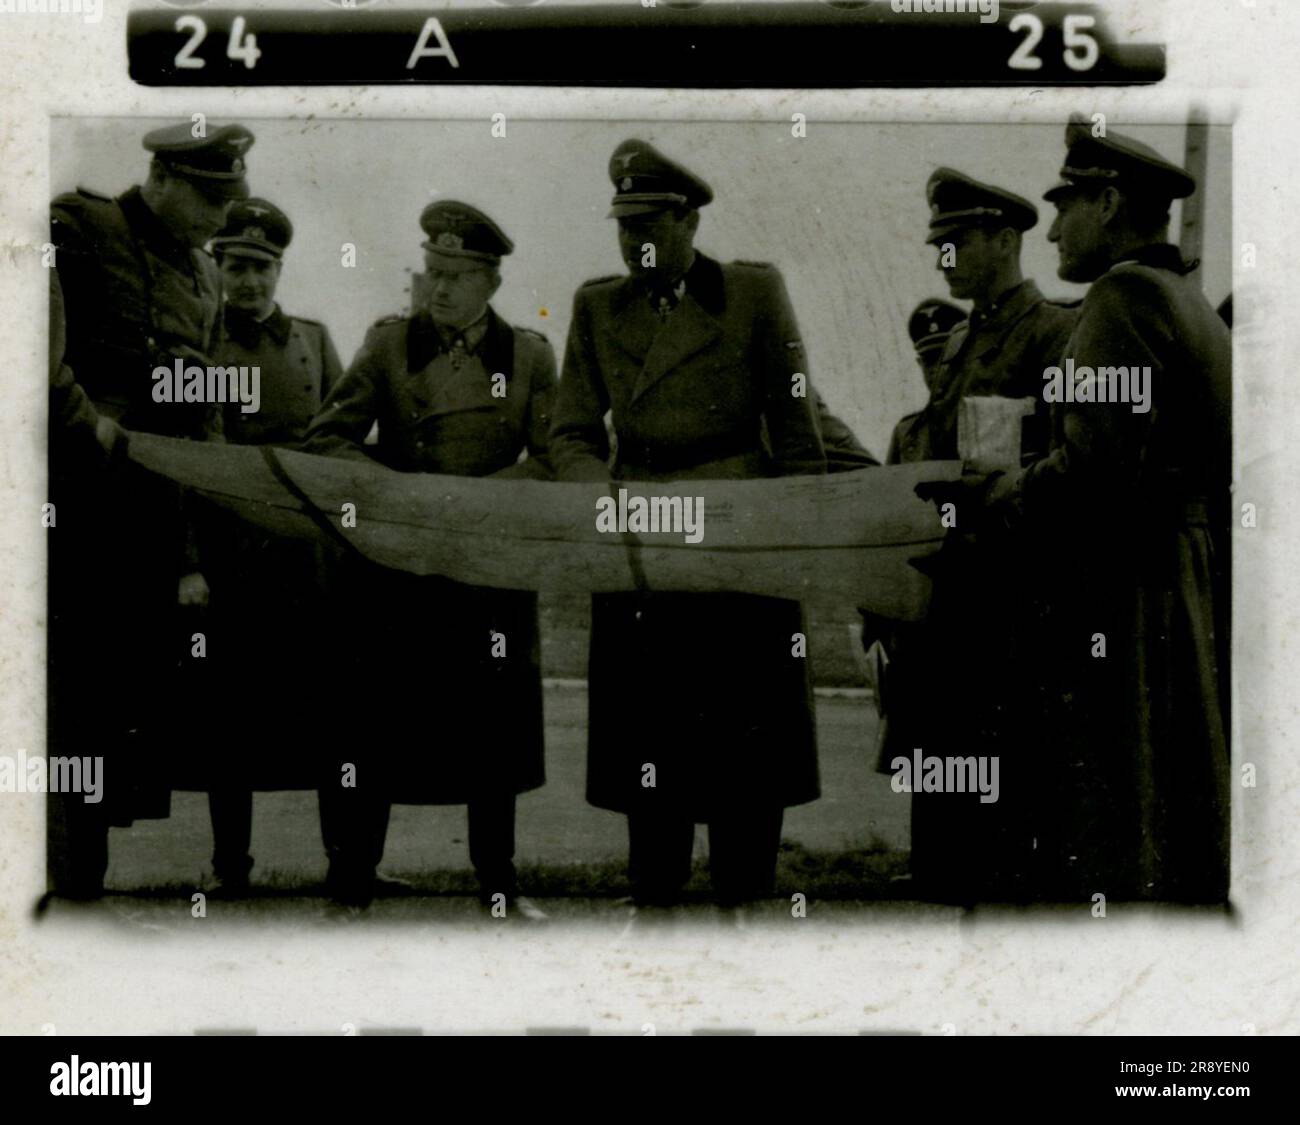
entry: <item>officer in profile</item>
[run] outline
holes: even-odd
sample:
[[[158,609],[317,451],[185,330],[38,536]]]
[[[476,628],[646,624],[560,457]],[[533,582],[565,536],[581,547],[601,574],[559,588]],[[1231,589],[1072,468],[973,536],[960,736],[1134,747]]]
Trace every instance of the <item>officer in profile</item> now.
[[[350,906],[365,905],[373,895],[392,803],[467,805],[469,850],[483,903],[534,921],[545,916],[518,886],[514,863],[516,796],[544,783],[542,693],[536,593],[478,588],[437,576],[417,576],[356,560],[345,619],[356,624],[345,674],[358,686],[331,780],[321,788],[321,810],[333,897]],[[420,308],[412,315],[386,317],[371,327],[357,355],[310,425],[304,449],[313,453],[378,461],[400,472],[549,479],[548,436],[555,382],[555,359],[550,343],[538,332],[508,324],[489,302],[501,284],[501,262],[515,247],[499,225],[481,210],[464,202],[440,200],[427,205],[420,218],[425,262]],[[355,787],[339,785],[348,762],[356,765]],[[363,444],[377,421],[378,444]]]
[[[637,482],[731,480],[826,472],[826,459],[813,401],[794,392],[794,374],[808,372],[799,330],[779,271],[770,264],[716,261],[694,248],[702,210],[714,197],[709,184],[644,141],[630,138],[615,149],[607,168],[615,190],[611,212],[627,274],[588,281],[576,293],[552,435],[553,454],[562,479]],[[676,903],[690,874],[696,823],[708,823],[713,889],[724,904],[736,905],[772,894],[784,808],[816,799],[819,793],[810,673],[807,660],[792,654],[792,635],[805,630],[799,601],[737,593],[623,593],[594,595],[590,657],[587,796],[590,804],[627,815],[630,881],[637,910]],[[614,457],[605,421],[609,411],[617,446]]]
[[[1038,744],[1054,748],[1039,810],[1046,895],[1086,903],[1092,895],[1207,904],[1227,902],[1229,886],[1231,775],[1228,716],[1232,443],[1231,332],[1203,293],[1192,262],[1168,241],[1172,203],[1196,191],[1196,178],[1148,145],[1113,131],[1098,137],[1084,118],[1073,118],[1067,127],[1061,181],[1043,196],[1057,208],[1047,239],[1058,248],[1060,278],[1090,284],[1060,363],[1074,374],[1068,395],[1051,403],[1050,441],[1041,456],[1014,470],[990,474],[981,486],[984,526],[1014,528],[1034,553],[1037,574],[1059,579],[1042,583],[1047,623],[1022,641],[1035,655],[1036,683],[1051,707]],[[1062,574],[1086,576],[1083,581],[1059,581]]]
[[[247,892],[253,860],[250,849],[254,790],[317,787],[319,744],[327,728],[329,665],[324,656],[329,635],[323,628],[326,588],[332,561],[325,546],[279,537],[214,513],[207,520],[220,547],[212,601],[212,646],[208,659],[220,668],[223,698],[240,700],[241,706],[219,711],[206,778],[214,840],[212,865],[216,891],[230,896]],[[216,353],[219,365],[254,368],[259,372],[258,410],[246,413],[239,402],[226,405],[225,438],[232,443],[296,447],[343,371],[329,333],[321,322],[285,313],[276,299],[285,253],[294,235],[291,221],[279,207],[264,199],[252,198],[235,203],[211,246],[221,272],[224,298],[223,334]]]
[[[984,803],[978,794],[916,791],[912,796],[912,869],[920,895],[944,901],[1021,900],[1033,897],[1039,851],[1035,838],[1035,804],[1041,799],[1035,772],[1042,759],[1036,741],[1033,655],[1014,642],[1025,619],[1038,611],[1027,595],[1032,576],[1020,544],[1011,537],[976,539],[973,523],[985,477],[969,471],[953,489],[941,489],[949,522],[944,548],[929,562],[934,580],[930,611],[924,626],[908,632],[897,685],[902,702],[890,732],[903,754],[920,746],[929,757],[999,761],[999,800]],[[1020,262],[1023,235],[1038,223],[1038,208],[1017,194],[949,168],[939,168],[930,176],[924,192],[930,213],[927,237],[953,298],[972,301],[971,315],[947,335],[924,413],[926,458],[982,460],[986,449],[997,449],[1011,468],[1041,454],[1046,442],[1047,406],[1043,401],[1044,371],[1061,357],[1077,311],[1045,298],[1034,281],[1024,277]]]
[[[192,524],[178,488],[121,460],[98,472],[86,472],[51,448],[51,497],[56,503],[59,533],[50,539],[49,742],[52,754],[104,756],[104,801],[84,804],[79,795],[51,795],[49,870],[53,892],[83,899],[102,894],[109,827],[169,814],[170,764],[177,759],[175,738],[189,738],[196,701],[182,698],[174,715],[168,705],[177,693],[176,666],[190,655],[190,634],[177,607],[193,611],[206,605],[209,593]],[[210,365],[219,332],[220,285],[217,267],[203,246],[223,225],[232,202],[247,197],[245,158],[254,135],[241,125],[222,126],[197,137],[188,122],[149,131],[142,145],[152,155],[146,180],[115,198],[82,188],[56,197],[51,208],[51,232],[66,318],[66,363],[96,412],[127,430],[204,440],[221,434],[220,404],[155,401],[153,371],[179,362]]]
[[[939,359],[928,409],[934,459],[958,458],[958,417],[962,400],[975,397],[1042,398],[1043,370],[1059,357],[1076,315],[1076,310],[1045,298],[1035,282],[1024,277],[1020,261],[1024,233],[1038,224],[1038,209],[1024,198],[946,167],[932,173],[925,190],[931,214],[926,242],[937,248],[936,267],[942,272],[953,299],[972,301],[970,317],[950,331]]]

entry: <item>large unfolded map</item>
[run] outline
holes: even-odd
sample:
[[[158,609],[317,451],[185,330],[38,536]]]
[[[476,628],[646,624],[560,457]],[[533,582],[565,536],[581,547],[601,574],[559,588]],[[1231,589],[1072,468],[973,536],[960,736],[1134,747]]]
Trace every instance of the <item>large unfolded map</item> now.
[[[956,479],[960,462],[930,462],[829,475],[745,481],[566,483],[399,473],[374,463],[133,433],[130,456],[144,467],[166,475],[256,525],[288,536],[342,540],[376,563],[418,574],[436,574],[487,587],[563,592],[672,591],[736,591],[850,605],[904,621],[924,615],[929,582],[911,561],[934,553],[946,532],[933,505],[917,499],[912,489],[921,480]],[[639,531],[638,498],[652,498],[660,515],[682,510],[670,498],[691,498],[698,542],[689,542],[686,530]],[[614,531],[598,529],[597,515],[618,512]]]

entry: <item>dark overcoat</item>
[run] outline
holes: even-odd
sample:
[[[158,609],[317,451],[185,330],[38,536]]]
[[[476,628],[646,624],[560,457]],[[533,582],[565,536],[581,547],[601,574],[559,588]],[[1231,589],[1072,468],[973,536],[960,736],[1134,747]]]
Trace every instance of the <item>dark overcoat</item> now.
[[[51,497],[56,503],[57,523],[50,539],[49,737],[53,753],[104,755],[104,812],[112,824],[127,825],[136,817],[167,816],[170,769],[188,753],[188,723],[211,702],[189,697],[177,671],[190,655],[190,624],[176,610],[179,577],[202,567],[179,489],[124,460],[90,473],[63,456],[57,442],[51,447]],[[220,435],[220,411],[206,404],[154,403],[152,369],[178,358],[206,365],[219,333],[219,272],[209,254],[174,241],[133,188],[117,199],[82,190],[54,199],[51,230],[66,317],[65,362],[96,410],[135,430],[196,439]]]
[[[320,740],[334,721],[330,715],[332,662],[329,657],[328,600],[337,566],[337,549],[310,541],[273,536],[214,508],[202,512],[199,523],[211,593],[207,624],[208,650],[205,669],[191,670],[208,674],[212,698],[227,701],[213,714],[205,755],[188,777],[176,779],[177,788],[204,788],[216,784],[253,789],[315,788],[320,782]],[[343,375],[328,329],[317,321],[286,315],[278,306],[261,322],[228,307],[215,361],[222,366],[258,368],[260,397],[256,412],[245,413],[237,402],[226,406],[224,428],[227,442],[297,448],[326,396]]]
[[[1033,645],[1040,649],[1038,685],[1053,720],[1042,736],[1044,847],[1054,887],[1064,896],[1105,895],[1192,902],[1224,902],[1229,886],[1228,615],[1228,544],[1231,443],[1231,336],[1172,245],[1156,244],[1129,254],[1092,284],[1065,353],[1077,366],[1093,369],[1093,386],[1114,385],[1117,376],[1099,369],[1150,367],[1150,409],[1136,412],[1125,402],[1066,402],[1053,407],[1051,444],[1046,457],[996,482],[990,497],[990,514],[1019,530],[1043,580],[1037,592],[1046,612]]]
[[[926,459],[955,459],[958,455],[958,416],[961,399],[972,396],[991,395],[1013,398],[1032,397],[1038,404],[1039,426],[1036,434],[1032,422],[1026,424],[1031,437],[1041,443],[1046,408],[1042,401],[1044,367],[1051,365],[1062,352],[1076,318],[1078,309],[1045,298],[1034,281],[1026,279],[1002,296],[987,310],[974,312],[948,335],[933,381],[934,391],[922,414],[925,426],[924,448]],[[1029,452],[1042,453],[1040,444]]]
[[[808,372],[799,333],[780,273],[771,265],[715,262],[697,253],[678,306],[665,318],[658,316],[640,286],[629,278],[600,279],[583,286],[576,296],[552,434],[552,452],[559,474],[566,479],[646,481],[740,479],[826,470],[813,400],[791,394],[793,374]],[[646,593],[594,596],[589,670],[588,801],[599,807],[624,812],[650,810],[706,821],[735,810],[791,806],[814,800],[819,791],[809,660],[795,653],[793,634],[806,631],[799,601],[742,594]],[[609,410],[617,449],[613,457],[604,418]]]
[[[544,745],[537,601],[535,593],[478,588],[439,577],[420,577],[377,566],[353,557],[335,613],[350,651],[334,677],[335,684],[360,683],[364,689],[345,705],[356,718],[339,759],[358,763],[358,789],[368,768],[394,802],[416,804],[458,804],[478,797],[528,791],[544,784]],[[487,329],[478,348],[457,368],[432,322],[422,316],[385,318],[370,329],[360,351],[311,424],[304,449],[311,453],[376,459],[395,470],[456,475],[547,478],[547,440],[555,383],[555,358],[549,342],[537,332],[510,326],[489,308]],[[377,445],[363,444],[374,422],[378,422]]]
[[[1037,608],[1025,595],[1034,573],[1020,545],[1011,538],[981,535],[959,503],[956,525],[933,564],[934,591],[926,622],[898,630],[882,765],[889,771],[899,756],[910,759],[918,747],[926,757],[998,761],[998,800],[983,802],[978,793],[912,792],[912,870],[921,894],[947,899],[1024,899],[1034,897],[1034,868],[1040,854],[1034,831],[1041,798],[1038,776],[1041,724],[1033,688],[1036,662],[1041,655],[1025,645],[1026,622],[1034,621]],[[910,455],[938,459],[958,457],[957,422],[961,400],[972,396],[1033,397],[1038,405],[1021,431],[1021,458],[1043,455],[1049,410],[1043,400],[1044,370],[1060,361],[1078,310],[1045,299],[1034,282],[1026,279],[985,310],[957,326],[947,340],[929,403],[905,430]]]

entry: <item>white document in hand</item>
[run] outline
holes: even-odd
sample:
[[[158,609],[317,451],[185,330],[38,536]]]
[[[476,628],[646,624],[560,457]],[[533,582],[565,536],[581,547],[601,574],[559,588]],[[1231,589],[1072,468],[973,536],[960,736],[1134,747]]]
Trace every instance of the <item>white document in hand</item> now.
[[[1007,471],[1020,467],[1022,418],[1033,414],[1036,402],[1032,397],[1012,398],[1001,396],[967,396],[959,402],[957,435],[959,456],[969,470],[977,472]]]

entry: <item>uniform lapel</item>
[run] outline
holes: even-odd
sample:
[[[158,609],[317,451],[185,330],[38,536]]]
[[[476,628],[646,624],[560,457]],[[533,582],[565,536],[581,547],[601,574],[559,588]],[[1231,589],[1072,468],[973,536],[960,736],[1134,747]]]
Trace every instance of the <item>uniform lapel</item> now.
[[[616,327],[611,337],[613,341],[640,370],[650,350],[657,332],[661,325],[644,294],[630,278],[625,279],[613,297],[612,306]]]
[[[632,401],[636,401],[667,375],[714,342],[721,334],[721,327],[718,320],[701,306],[689,289],[666,322],[659,325],[660,330],[654,336],[633,391]],[[646,303],[648,315],[654,320],[659,320]]]
[[[431,400],[431,389],[428,369],[439,352],[440,345],[435,328],[429,318],[417,315],[408,319],[405,326],[405,339],[407,391],[416,402],[421,411],[427,410]]]

